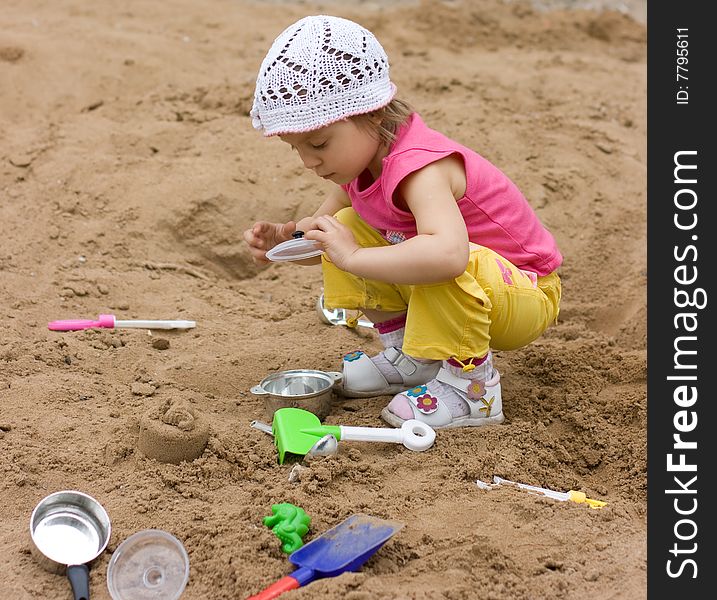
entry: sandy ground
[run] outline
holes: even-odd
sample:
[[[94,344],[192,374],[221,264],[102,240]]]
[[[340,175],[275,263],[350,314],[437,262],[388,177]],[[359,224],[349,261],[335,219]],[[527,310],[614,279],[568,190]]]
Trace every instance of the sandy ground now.
[[[614,11],[561,10],[562,1],[533,6],[517,2],[340,2],[152,1],[5,0],[0,15],[0,498],[0,598],[72,598],[67,579],[44,571],[30,552],[29,518],[38,501],[55,490],[78,489],[99,499],[112,519],[109,548],[91,565],[92,598],[109,598],[105,577],[112,552],[127,536],[147,528],[165,529],[183,542],[191,561],[186,600],[245,598],[293,570],[273,533],[261,523],[275,502],[293,502],[313,518],[305,542],[354,513],[370,513],[405,525],[360,571],[314,582],[286,597],[366,599],[634,599],[646,596],[646,34],[641,3],[615,5]],[[441,431],[429,452],[415,453],[396,445],[343,442],[338,455],[313,461],[290,483],[296,460],[279,466],[271,438],[248,424],[264,417],[264,401],[249,390],[273,371],[296,368],[337,370],[344,352],[380,349],[375,331],[322,324],[314,307],[322,288],[319,270],[281,263],[257,272],[241,242],[242,231],[258,218],[285,220],[310,213],[327,191],[280,141],[264,139],[252,129],[248,115],[256,69],[275,35],[299,17],[320,12],[354,18],[375,32],[391,57],[393,79],[430,125],[473,147],[500,167],[522,188],[564,252],[561,323],[525,350],[498,353],[496,363],[503,376],[506,423],[480,429]],[[149,458],[139,449],[140,421],[168,410],[178,435],[192,436],[193,423],[209,423],[209,440],[200,458],[175,464]],[[95,317],[104,312],[126,319],[196,319],[191,331],[103,330],[61,333],[46,329],[52,319]],[[602,509],[544,499],[510,487],[483,491],[474,482],[497,476],[559,490],[577,489],[609,503]],[[334,402],[327,423],[378,427],[387,397]]]

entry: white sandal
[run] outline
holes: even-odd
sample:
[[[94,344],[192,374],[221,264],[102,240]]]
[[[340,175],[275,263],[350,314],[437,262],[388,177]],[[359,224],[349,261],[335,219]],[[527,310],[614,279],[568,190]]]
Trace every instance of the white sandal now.
[[[455,388],[468,405],[470,412],[466,416],[453,417],[445,404],[429,392],[426,385],[420,385],[396,395],[394,399],[406,399],[413,413],[413,418],[423,422],[434,428],[451,428],[469,426],[478,426],[503,423],[504,419],[501,394],[500,375],[496,369],[494,375],[488,381],[474,380],[458,377],[442,366],[434,379]],[[401,427],[405,420],[389,410],[389,405],[381,411],[381,417],[388,423],[395,427]]]
[[[338,390],[343,396],[350,398],[359,398],[395,394],[405,389],[426,383],[435,377],[441,365],[440,361],[429,363],[421,363],[404,354],[400,349],[390,347],[383,351],[384,357],[396,370],[403,380],[397,383],[389,383],[370,357],[360,350],[346,354],[343,358],[343,377],[342,384]]]

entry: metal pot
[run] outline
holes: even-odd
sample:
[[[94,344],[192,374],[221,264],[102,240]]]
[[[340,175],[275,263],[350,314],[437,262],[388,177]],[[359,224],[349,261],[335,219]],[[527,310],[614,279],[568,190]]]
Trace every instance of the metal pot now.
[[[266,415],[269,419],[273,418],[273,413],[278,409],[287,407],[304,409],[313,413],[323,420],[330,413],[334,387],[342,381],[342,372],[326,372],[318,370],[297,369],[278,372],[270,375],[263,379],[260,384],[252,387],[250,391],[256,395],[265,397],[265,409]]]
[[[108,514],[99,502],[90,496],[81,492],[72,490],[64,490],[49,495],[39,502],[32,513],[30,521],[31,551],[33,555],[43,568],[50,572],[58,574],[66,574],[70,582],[75,600],[89,600],[89,565],[106,549],[111,533],[111,526]]]

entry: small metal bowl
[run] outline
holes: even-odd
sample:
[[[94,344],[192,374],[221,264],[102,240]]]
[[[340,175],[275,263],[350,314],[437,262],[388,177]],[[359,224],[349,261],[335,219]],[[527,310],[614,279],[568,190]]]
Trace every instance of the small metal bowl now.
[[[31,550],[33,555],[43,568],[50,572],[64,574],[70,566],[92,563],[106,548],[111,534],[111,526],[108,514],[99,502],[87,494],[73,490],[63,490],[49,495],[39,502],[32,513],[30,521]]]
[[[273,418],[273,413],[278,409],[287,407],[304,409],[317,415],[322,420],[330,413],[334,387],[342,381],[342,372],[326,372],[318,370],[297,369],[273,373],[262,380],[260,384],[252,387],[250,391],[256,395],[265,397],[265,410],[267,418]]]

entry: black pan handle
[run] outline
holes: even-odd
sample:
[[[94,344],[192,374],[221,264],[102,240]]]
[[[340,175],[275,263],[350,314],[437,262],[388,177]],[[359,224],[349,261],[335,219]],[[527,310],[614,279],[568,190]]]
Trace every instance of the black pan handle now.
[[[75,600],[89,600],[90,596],[89,585],[89,569],[85,563],[80,565],[71,565],[67,567],[67,576],[70,582]]]

